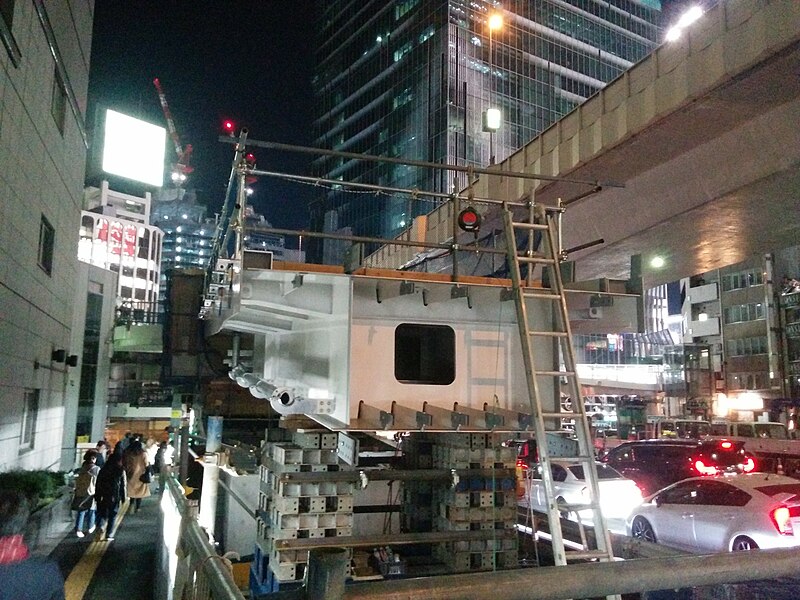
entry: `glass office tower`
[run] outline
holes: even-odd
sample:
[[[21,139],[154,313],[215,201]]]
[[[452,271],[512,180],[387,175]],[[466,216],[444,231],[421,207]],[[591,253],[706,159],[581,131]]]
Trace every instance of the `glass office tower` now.
[[[653,0],[329,0],[321,4],[318,27],[317,68],[314,80],[318,127],[316,147],[431,162],[481,166],[500,161],[532,139],[655,48],[659,35],[660,2]],[[312,208],[312,228],[321,231],[385,237],[391,237],[408,227],[413,217],[433,210],[438,200],[412,201],[407,195],[352,191],[334,186]],[[397,164],[361,161],[328,155],[315,160],[315,173],[325,178],[448,193],[464,187],[467,176]],[[324,262],[341,262],[343,244],[329,241],[317,248],[317,258],[324,256]],[[484,121],[487,109],[499,109],[503,118],[497,132],[487,132]],[[496,30],[489,27],[489,16],[500,14],[503,22]]]

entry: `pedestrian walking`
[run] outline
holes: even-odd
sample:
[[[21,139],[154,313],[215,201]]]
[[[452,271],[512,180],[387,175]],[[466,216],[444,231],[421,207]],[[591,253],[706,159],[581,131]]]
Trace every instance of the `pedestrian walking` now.
[[[159,447],[159,445],[153,437],[148,438],[144,446],[146,456],[147,460],[147,464],[152,466],[155,462],[155,455]]]
[[[99,440],[96,444],[95,451],[97,454],[96,461],[95,465],[101,468],[104,466],[108,452],[109,448],[109,443],[105,439]]]
[[[75,488],[71,508],[77,512],[75,528],[76,536],[80,538],[84,537],[83,528],[84,520],[88,515],[88,534],[95,532],[96,506],[95,497],[97,477],[101,469],[96,465],[97,453],[93,450],[88,450],[84,455],[82,464],[78,471],[78,475],[75,481]]]
[[[52,559],[45,557],[31,556],[28,548],[24,541],[24,535],[29,515],[29,503],[24,494],[16,490],[1,490],[0,495],[0,600],[65,600],[64,581],[58,564]]]
[[[133,440],[133,432],[127,431],[122,439],[120,439],[115,447],[115,451],[119,450],[120,452],[125,451]]]
[[[127,476],[127,493],[128,497],[131,501],[132,512],[135,513],[140,509],[142,498],[150,496],[150,484],[152,480],[152,473],[147,462],[146,454],[140,442],[133,441],[123,455],[124,468]]]
[[[165,480],[168,470],[168,466],[166,463],[166,452],[168,444],[164,440],[158,444],[158,448],[155,454],[153,464],[153,468],[158,477],[158,487],[157,491],[160,495],[165,489]]]
[[[115,452],[109,456],[105,465],[99,472],[96,483],[95,494],[100,531],[97,538],[101,540],[104,532],[106,541],[114,541],[116,518],[121,504],[127,500],[127,485],[125,472],[122,462],[122,452]]]

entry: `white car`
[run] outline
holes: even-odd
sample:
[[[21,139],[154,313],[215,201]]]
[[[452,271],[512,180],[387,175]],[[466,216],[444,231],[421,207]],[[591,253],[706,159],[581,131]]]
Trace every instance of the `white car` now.
[[[642,494],[635,482],[624,477],[613,468],[600,462],[596,462],[598,481],[600,508],[607,521],[607,527],[612,531],[625,532],[625,520],[633,509],[642,503]],[[587,505],[591,499],[584,473],[584,467],[582,461],[566,458],[555,458],[550,460],[556,503],[563,505]],[[527,489],[525,496],[531,509],[542,512],[547,512],[547,501],[543,481],[541,477],[541,464],[536,464],[529,470],[530,474],[526,484]],[[577,510],[582,523],[592,524],[592,509]],[[575,511],[563,510],[564,517],[575,520]]]
[[[766,548],[783,548],[800,546],[800,481],[789,477],[768,473],[746,473],[690,478],[671,485],[648,497],[643,504],[632,512],[627,522],[628,535],[692,552],[722,552]]]

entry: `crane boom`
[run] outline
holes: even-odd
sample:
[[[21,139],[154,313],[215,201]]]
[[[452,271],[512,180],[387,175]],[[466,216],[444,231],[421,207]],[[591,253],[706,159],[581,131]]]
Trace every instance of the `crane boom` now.
[[[175,171],[184,177],[193,171],[193,167],[189,166],[189,162],[192,151],[192,144],[187,144],[184,148],[181,144],[167,100],[165,94],[158,78],[154,78],[153,83],[157,91],[159,99],[167,125],[167,129],[174,145],[177,158],[177,162],[175,166]]]

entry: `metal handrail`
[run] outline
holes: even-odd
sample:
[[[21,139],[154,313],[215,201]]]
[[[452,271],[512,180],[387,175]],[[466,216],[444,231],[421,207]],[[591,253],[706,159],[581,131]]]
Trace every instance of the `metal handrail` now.
[[[190,597],[200,600],[246,600],[236,584],[224,558],[216,553],[207,536],[198,523],[185,497],[183,488],[171,474],[164,478],[166,485],[166,490],[174,504],[181,518],[181,524],[178,542],[178,546],[184,556],[189,559],[190,572],[185,582],[186,585],[194,588]]]

